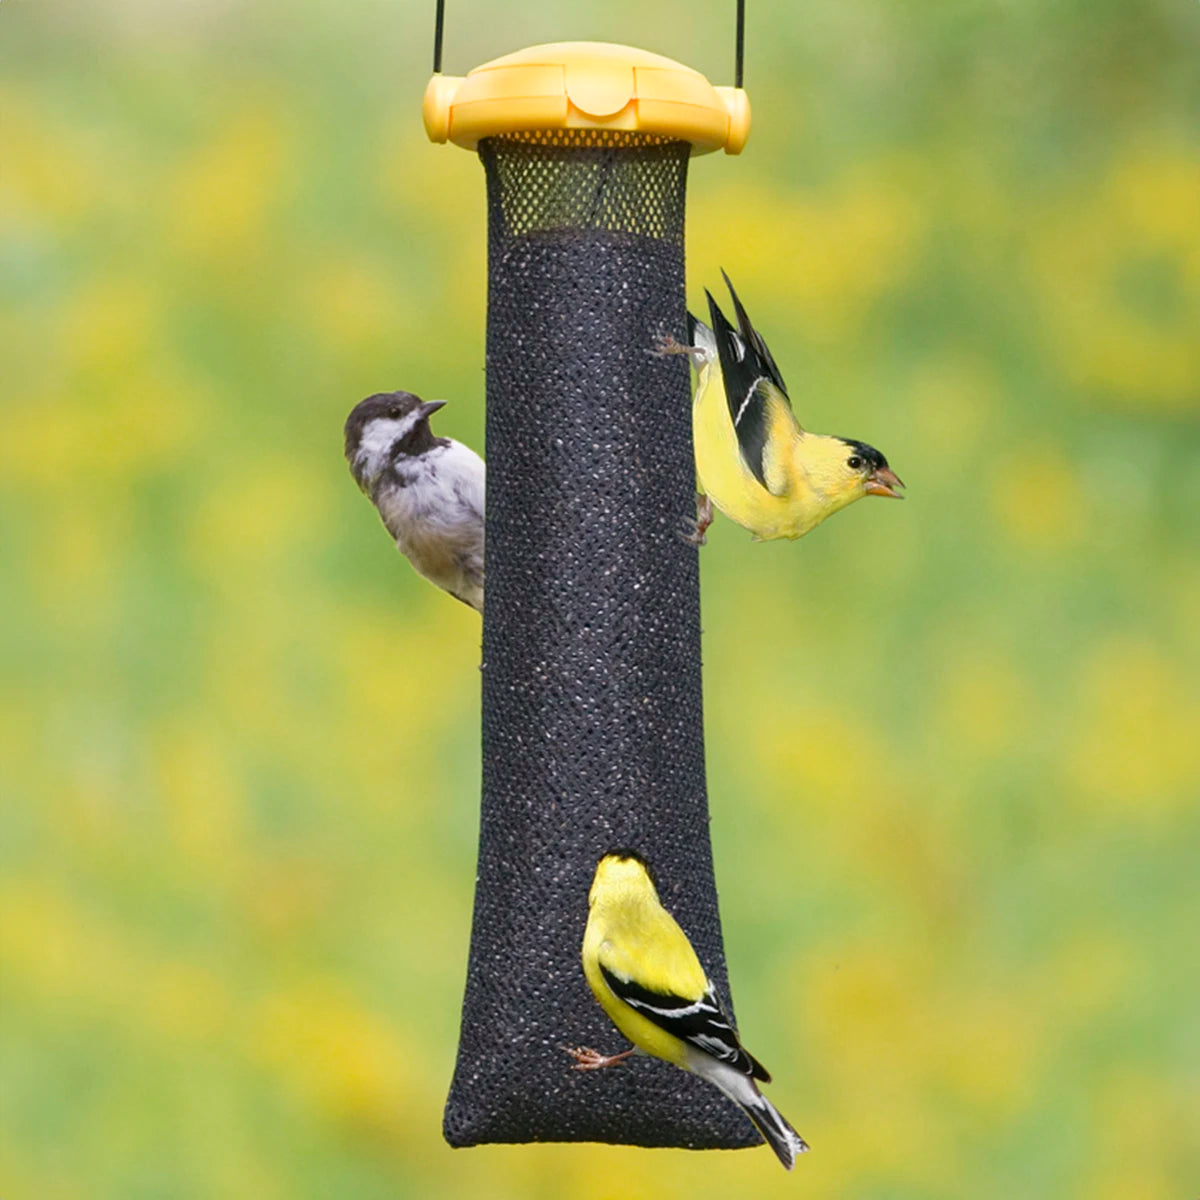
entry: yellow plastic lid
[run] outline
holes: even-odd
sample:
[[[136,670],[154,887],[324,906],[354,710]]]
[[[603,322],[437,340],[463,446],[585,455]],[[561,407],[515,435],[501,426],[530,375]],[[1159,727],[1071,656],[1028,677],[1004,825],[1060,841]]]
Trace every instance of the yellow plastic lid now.
[[[712,86],[701,73],[665,57],[634,48],[607,43],[571,42],[531,47],[481,65],[464,77],[433,75],[426,90],[422,111],[429,139],[474,149],[482,137],[535,131],[596,129],[637,132],[691,143],[693,155],[724,149],[727,154],[740,154],[750,128],[750,105],[744,89]]]

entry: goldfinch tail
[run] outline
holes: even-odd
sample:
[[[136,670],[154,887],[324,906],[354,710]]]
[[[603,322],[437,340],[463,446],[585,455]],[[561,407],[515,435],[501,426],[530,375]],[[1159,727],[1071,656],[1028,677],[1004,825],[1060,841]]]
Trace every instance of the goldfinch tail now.
[[[759,1090],[753,1079],[724,1063],[718,1063],[710,1058],[706,1061],[693,1061],[690,1065],[695,1072],[715,1085],[742,1108],[786,1169],[791,1170],[797,1155],[810,1149],[807,1144],[774,1106]]]
[[[786,1169],[792,1170],[797,1155],[808,1150],[809,1146],[765,1096],[757,1092],[753,1098],[739,1100],[744,1110]]]
[[[689,343],[696,349],[704,352],[710,362],[717,357],[718,351],[716,339],[712,329],[696,318],[692,313],[688,312],[688,331]]]

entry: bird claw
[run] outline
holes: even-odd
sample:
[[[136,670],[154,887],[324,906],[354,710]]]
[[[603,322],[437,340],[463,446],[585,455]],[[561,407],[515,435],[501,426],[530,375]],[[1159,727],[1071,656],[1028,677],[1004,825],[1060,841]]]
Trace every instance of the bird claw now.
[[[698,547],[706,545],[706,531],[712,525],[715,515],[711,498],[705,493],[698,493],[696,516],[683,518],[681,535],[685,541]]]
[[[588,1071],[601,1069],[618,1063],[624,1060],[632,1051],[613,1056],[606,1056],[591,1048],[583,1047],[571,1047],[563,1045],[558,1048],[577,1060],[572,1069],[579,1071]]]
[[[702,524],[697,518],[685,517],[681,519],[680,537],[689,544],[699,547],[706,545],[707,541],[705,530],[707,526]]]
[[[653,346],[647,353],[654,357],[658,358],[681,355],[686,357],[698,367],[704,362],[705,352],[697,347],[684,344],[671,334],[658,334],[655,339]]]

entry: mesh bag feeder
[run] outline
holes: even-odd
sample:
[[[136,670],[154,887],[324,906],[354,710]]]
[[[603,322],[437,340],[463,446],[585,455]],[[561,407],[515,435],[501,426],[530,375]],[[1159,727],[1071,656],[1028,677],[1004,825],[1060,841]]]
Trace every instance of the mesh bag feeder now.
[[[611,1051],[626,1045],[588,990],[579,962],[591,878],[598,858],[613,847],[633,847],[654,863],[663,902],[684,927],[726,1005],[730,1002],[710,848],[703,748],[697,552],[679,534],[696,501],[687,362],[650,355],[656,334],[685,330],[684,212],[689,155],[718,147],[739,151],[749,122],[744,92],[710,87],[703,77],[666,59],[623,47],[578,43],[536,48],[486,65],[461,81],[435,75],[425,98],[430,137],[477,148],[486,171],[488,198],[487,458],[487,574],[483,637],[483,794],[475,903],[459,1052],[444,1119],[445,1138],[454,1147],[492,1142],[587,1141],[696,1148],[755,1146],[762,1140],[740,1111],[711,1086],[655,1058],[596,1073],[576,1073],[561,1046],[584,1044]]]

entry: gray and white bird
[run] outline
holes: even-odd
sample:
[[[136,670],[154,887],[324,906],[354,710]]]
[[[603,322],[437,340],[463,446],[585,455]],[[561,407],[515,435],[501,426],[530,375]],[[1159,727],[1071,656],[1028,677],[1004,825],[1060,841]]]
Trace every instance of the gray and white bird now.
[[[475,452],[455,440],[433,435],[428,418],[446,404],[444,400],[424,401],[409,392],[397,391],[372,395],[355,406],[345,423],[345,455],[355,480],[376,507],[387,530],[418,573],[459,600],[482,612],[484,580],[485,463]]]

